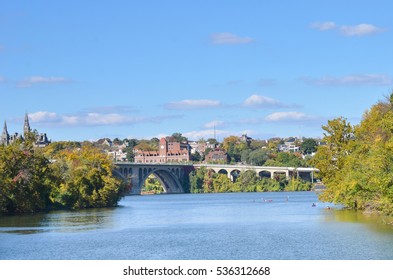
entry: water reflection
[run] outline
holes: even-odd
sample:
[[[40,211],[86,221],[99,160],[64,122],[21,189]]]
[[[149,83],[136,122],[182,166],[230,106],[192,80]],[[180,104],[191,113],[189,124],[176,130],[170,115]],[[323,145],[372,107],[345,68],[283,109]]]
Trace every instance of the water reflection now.
[[[42,214],[0,217],[0,259],[243,259],[393,259],[393,227],[383,223],[383,217],[365,216],[358,212],[340,209],[330,204],[318,202],[315,193],[309,192],[297,193],[267,193],[191,194],[152,196],[132,196],[124,198],[120,203],[123,207],[70,211],[59,211]]]
[[[359,224],[364,226],[369,229],[377,232],[391,235],[393,232],[393,218],[385,216],[374,214],[365,214],[360,211],[351,210],[345,209],[330,209],[330,215],[324,215],[324,221],[332,223],[348,223]]]
[[[25,234],[33,234],[47,232],[76,232],[100,229],[110,227],[113,222],[112,216],[114,212],[114,208],[107,208],[103,209],[93,209],[69,211],[55,211],[47,213],[43,213],[23,215],[3,216],[0,219],[0,233]]]

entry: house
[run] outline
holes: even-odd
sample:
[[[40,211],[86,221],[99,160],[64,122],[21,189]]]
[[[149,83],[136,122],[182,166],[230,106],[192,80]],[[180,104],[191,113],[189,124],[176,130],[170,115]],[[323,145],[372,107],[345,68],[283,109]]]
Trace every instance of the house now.
[[[208,162],[223,163],[227,163],[228,159],[227,153],[225,151],[221,150],[211,150],[205,157],[205,162],[210,163]]]
[[[110,155],[113,159],[115,161],[127,161],[127,153],[123,152],[123,150],[121,149],[117,149],[119,150],[115,150],[107,152],[109,156]]]

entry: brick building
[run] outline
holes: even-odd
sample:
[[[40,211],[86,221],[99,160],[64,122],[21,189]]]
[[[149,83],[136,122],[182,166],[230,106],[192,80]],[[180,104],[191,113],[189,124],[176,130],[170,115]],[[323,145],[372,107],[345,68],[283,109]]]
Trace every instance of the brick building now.
[[[206,163],[227,163],[228,159],[227,153],[225,151],[221,150],[212,150],[206,155],[205,160]]]
[[[188,143],[184,143],[176,142],[172,136],[167,138],[161,138],[159,144],[159,149],[154,151],[148,151],[136,150],[134,151],[135,157],[135,163],[160,163],[183,162],[188,162],[190,159],[190,151]]]

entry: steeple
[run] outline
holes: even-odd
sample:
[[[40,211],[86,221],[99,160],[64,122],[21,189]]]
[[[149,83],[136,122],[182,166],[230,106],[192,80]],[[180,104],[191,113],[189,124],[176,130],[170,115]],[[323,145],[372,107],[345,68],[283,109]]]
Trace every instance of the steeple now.
[[[26,112],[25,116],[24,125],[24,137],[26,137],[29,132],[32,130],[30,128],[28,115]]]
[[[9,143],[10,137],[8,133],[6,122],[5,120],[4,122],[4,126],[0,141],[0,144],[8,145]]]

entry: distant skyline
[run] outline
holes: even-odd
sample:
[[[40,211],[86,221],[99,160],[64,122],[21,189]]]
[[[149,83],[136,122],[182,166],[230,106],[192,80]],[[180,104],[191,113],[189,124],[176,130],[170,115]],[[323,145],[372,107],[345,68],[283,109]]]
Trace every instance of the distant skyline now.
[[[352,124],[357,124],[366,110],[393,91],[393,51],[393,29],[391,15],[393,2],[388,0],[359,1],[263,1],[257,0],[235,1],[182,1],[178,0],[114,1],[11,1],[3,0],[0,14],[0,122],[7,121],[9,133],[22,132],[25,112],[29,114],[31,128],[47,134],[53,141],[68,140],[95,140],[106,137],[149,139],[179,132],[192,140],[214,137],[214,129],[219,141],[228,136],[246,134],[255,139],[296,136],[305,137],[323,137],[322,126],[330,119],[343,116]]]

